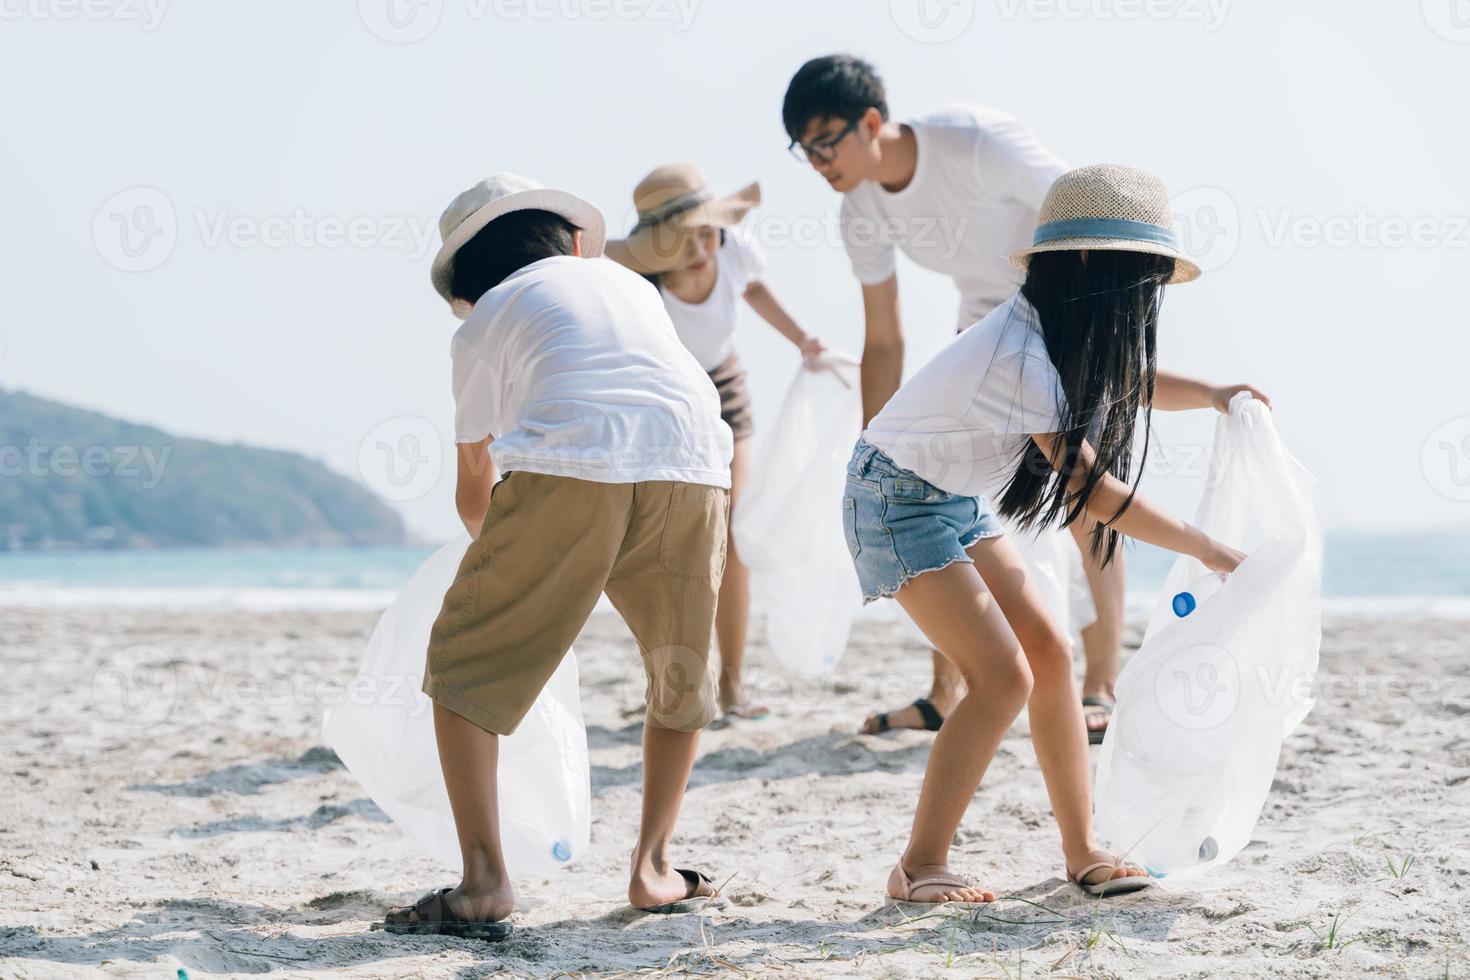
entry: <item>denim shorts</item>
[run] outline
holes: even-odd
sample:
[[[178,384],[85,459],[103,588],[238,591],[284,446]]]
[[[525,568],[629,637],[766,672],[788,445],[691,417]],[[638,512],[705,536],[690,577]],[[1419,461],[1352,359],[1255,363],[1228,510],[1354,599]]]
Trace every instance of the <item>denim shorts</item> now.
[[[888,455],[860,438],[849,461],[843,503],[843,526],[848,548],[855,564],[865,605],[885,596],[893,596],[912,577],[970,559],[965,550],[980,539],[1004,534],[1003,526],[985,498],[948,493],[896,464]]]

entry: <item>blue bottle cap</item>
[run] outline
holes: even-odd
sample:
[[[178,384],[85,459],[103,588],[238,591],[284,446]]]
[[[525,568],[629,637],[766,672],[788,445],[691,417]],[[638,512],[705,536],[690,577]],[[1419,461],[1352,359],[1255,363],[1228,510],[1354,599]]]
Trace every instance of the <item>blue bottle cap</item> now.
[[[1186,617],[1197,608],[1197,602],[1193,594],[1187,591],[1182,591],[1174,596],[1172,602],[1172,609],[1176,616],[1180,618]]]
[[[571,859],[572,853],[570,845],[565,841],[558,840],[552,847],[552,856],[559,861],[565,862]]]

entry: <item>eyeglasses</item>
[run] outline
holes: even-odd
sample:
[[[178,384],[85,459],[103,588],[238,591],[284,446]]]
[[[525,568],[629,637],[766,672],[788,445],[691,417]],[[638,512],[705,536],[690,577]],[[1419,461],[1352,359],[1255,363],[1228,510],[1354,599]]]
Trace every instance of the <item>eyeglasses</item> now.
[[[788,150],[796,159],[804,164],[810,161],[817,161],[823,163],[831,163],[835,158],[837,145],[848,135],[857,129],[861,121],[861,117],[847,123],[845,127],[832,137],[812,144],[804,144],[794,139],[788,146]]]

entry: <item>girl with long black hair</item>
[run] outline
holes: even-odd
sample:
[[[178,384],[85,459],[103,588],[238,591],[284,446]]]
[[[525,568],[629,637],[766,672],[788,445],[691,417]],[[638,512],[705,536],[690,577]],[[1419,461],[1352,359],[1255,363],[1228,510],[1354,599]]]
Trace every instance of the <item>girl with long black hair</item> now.
[[[948,868],[949,844],[1002,738],[1023,707],[1029,708],[1031,735],[1058,824],[1068,879],[1092,894],[1131,892],[1152,882],[1146,871],[1098,847],[1092,828],[1087,736],[1067,638],[1049,611],[1019,552],[1004,534],[995,510],[1023,529],[1093,520],[1090,548],[1103,560],[1112,558],[1122,534],[1198,558],[1209,568],[1228,574],[1246,556],[1162,511],[1135,491],[1147,449],[1133,457],[1139,416],[1146,436],[1155,392],[1156,333],[1165,284],[1193,280],[1200,272],[1174,244],[1168,194],[1159,179],[1134,168],[1106,165],[1069,170],[1054,182],[1041,211],[1032,246],[1011,256],[1027,275],[1020,292],[961,335],[899,390],[872,420],[853,450],[842,506],[845,532],[866,602],[892,595],[966,680],[967,692],[939,730],[925,775],[908,845],[888,881],[888,896],[898,901],[983,903],[995,895]]]

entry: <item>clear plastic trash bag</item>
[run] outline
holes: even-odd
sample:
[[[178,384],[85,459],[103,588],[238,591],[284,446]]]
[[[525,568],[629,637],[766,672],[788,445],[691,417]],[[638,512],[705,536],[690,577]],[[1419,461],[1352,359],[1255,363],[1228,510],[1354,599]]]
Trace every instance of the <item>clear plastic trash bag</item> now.
[[[1117,683],[1117,705],[1098,759],[1095,796],[1096,828],[1104,840],[1159,876],[1186,879],[1231,859],[1247,844],[1273,780],[1281,744],[1312,708],[1311,689],[1320,647],[1321,535],[1312,498],[1314,478],[1285,450],[1266,406],[1241,392],[1217,423],[1211,468],[1195,523],[1213,537],[1250,556],[1222,582],[1193,557],[1180,556],[1169,574],[1139,650],[1126,664]]]
[[[382,615],[370,639],[358,675],[347,688],[344,699],[324,714],[323,736],[371,798],[421,850],[455,872],[462,871],[461,857],[438,755],[431,700],[421,690],[430,630],[470,542],[463,532],[429,558]],[[573,860],[587,849],[590,833],[590,769],[574,653],[569,652],[515,733],[500,741],[498,782],[503,849],[509,870],[518,874],[544,874]]]
[[[779,663],[787,670],[808,675],[832,670],[845,650],[853,617],[862,604],[860,589],[841,526],[841,502],[847,464],[863,424],[858,361],[847,354],[828,352],[816,370],[800,367],[786,394],[777,422],[769,428],[750,482],[734,514],[732,528],[738,553],[751,572],[752,607],[764,614],[767,639]]]

